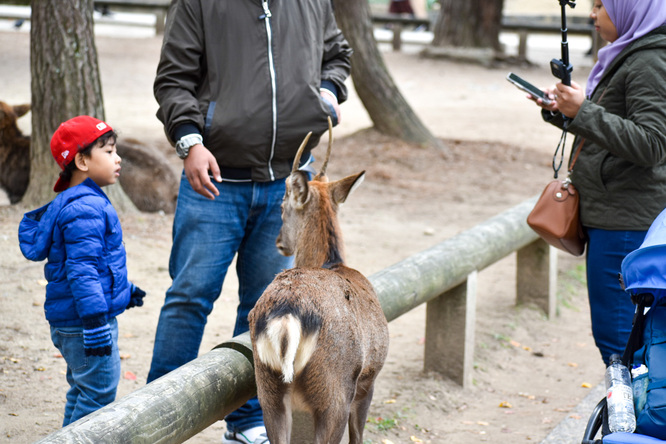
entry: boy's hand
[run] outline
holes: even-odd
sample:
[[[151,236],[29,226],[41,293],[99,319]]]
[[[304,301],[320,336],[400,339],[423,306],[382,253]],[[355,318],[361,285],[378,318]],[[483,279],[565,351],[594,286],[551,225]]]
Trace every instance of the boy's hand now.
[[[104,315],[98,317],[83,319],[83,335],[84,351],[86,356],[107,356],[111,355],[113,342],[112,341],[111,329]]]
[[[143,299],[147,293],[138,287],[133,285],[132,291],[131,293],[130,300],[126,308],[129,309],[135,307],[139,307],[143,305]]]

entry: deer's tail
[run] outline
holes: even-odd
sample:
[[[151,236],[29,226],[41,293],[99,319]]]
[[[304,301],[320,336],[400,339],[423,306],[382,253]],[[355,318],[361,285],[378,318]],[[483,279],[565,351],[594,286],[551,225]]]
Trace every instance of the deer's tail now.
[[[257,343],[258,360],[282,374],[283,383],[292,383],[294,378],[307,363],[315,350],[318,336],[318,329],[305,328],[298,316],[290,313],[285,315],[273,318],[267,322],[265,330],[258,336]]]

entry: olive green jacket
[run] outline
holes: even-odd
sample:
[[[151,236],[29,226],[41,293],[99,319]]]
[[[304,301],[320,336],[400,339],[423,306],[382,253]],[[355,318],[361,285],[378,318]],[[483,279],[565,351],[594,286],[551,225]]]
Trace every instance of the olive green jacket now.
[[[575,164],[571,178],[580,194],[580,209],[583,226],[611,230],[647,230],[655,218],[666,206],[666,26],[662,26],[625,48],[610,65],[590,98],[584,101],[577,115],[568,125],[568,130],[576,136],[573,147],[577,147],[582,137],[586,140]],[[562,117],[559,115],[545,119],[558,126],[562,127]]]

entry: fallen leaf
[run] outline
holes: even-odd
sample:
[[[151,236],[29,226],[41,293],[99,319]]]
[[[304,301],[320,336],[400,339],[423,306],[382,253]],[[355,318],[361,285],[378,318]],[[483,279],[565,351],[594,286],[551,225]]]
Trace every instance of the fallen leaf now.
[[[126,360],[131,358],[131,355],[129,354],[121,354],[120,357],[121,360]]]
[[[516,347],[520,347],[521,345],[520,343],[514,340],[510,340],[509,342],[512,346]]]
[[[499,404],[500,409],[501,408],[512,408],[512,406],[509,402],[503,401]]]
[[[53,356],[55,358],[63,358],[62,354],[58,353],[54,353]]]
[[[577,363],[570,362],[566,364],[570,367],[571,367],[575,368],[579,366],[578,365]]]
[[[394,444],[393,442],[388,439],[382,439],[381,443],[384,444]]]
[[[396,403],[396,400],[394,399],[390,399],[385,401],[384,400],[384,404],[392,404]]]
[[[124,374],[124,377],[125,379],[134,381],[138,378],[137,377],[134,373],[130,371],[126,371]]]
[[[477,424],[483,426],[488,426],[489,424],[488,422],[484,421],[477,421]]]
[[[411,435],[413,436],[410,436],[411,441],[413,442],[422,443],[423,441],[415,436]]]
[[[584,382],[581,385],[581,387],[586,388],[590,388],[593,386],[590,383]]]
[[[40,366],[41,367],[38,367],[34,369],[35,371],[44,372],[46,369],[45,368]]]

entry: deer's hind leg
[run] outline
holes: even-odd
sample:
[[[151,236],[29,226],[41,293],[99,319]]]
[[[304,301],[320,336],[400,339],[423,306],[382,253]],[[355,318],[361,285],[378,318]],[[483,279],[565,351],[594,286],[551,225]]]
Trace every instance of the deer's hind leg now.
[[[267,435],[271,444],[289,444],[291,439],[292,419],[291,399],[292,391],[290,385],[285,384],[276,377],[267,376],[265,372],[262,376],[274,379],[269,382],[265,380],[261,382],[257,381],[258,395],[263,412],[264,422],[267,431]]]
[[[363,434],[366,421],[374,390],[374,379],[369,382],[369,387],[359,387],[356,397],[351,406],[348,427],[349,425],[349,444],[362,444],[363,440]]]
[[[314,444],[339,444],[342,440],[344,436],[345,428],[349,418],[349,404],[342,402],[338,402],[330,404],[327,409],[313,414],[315,434]]]

